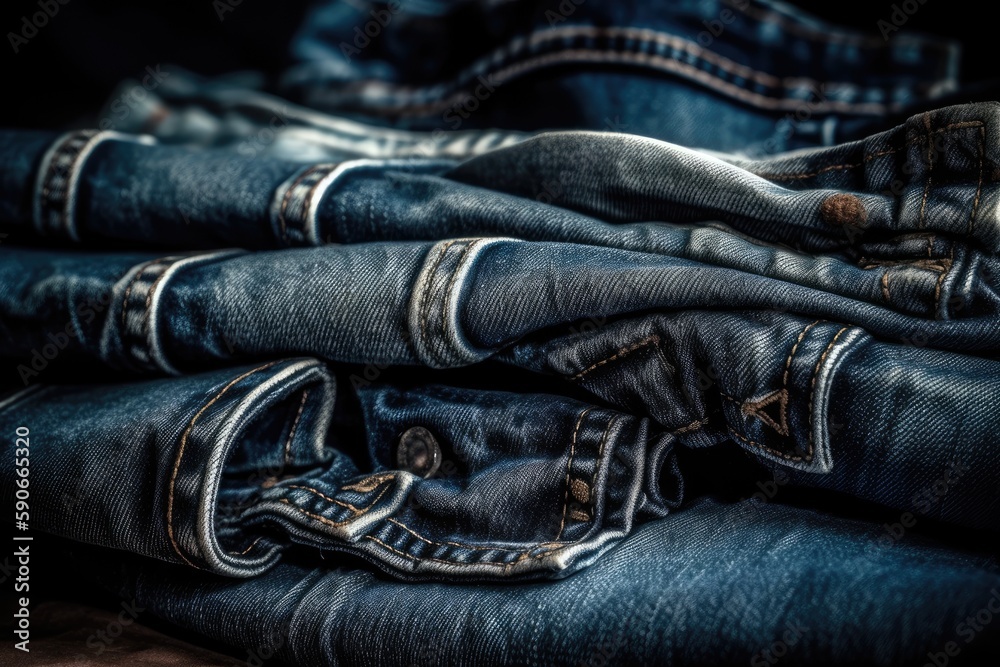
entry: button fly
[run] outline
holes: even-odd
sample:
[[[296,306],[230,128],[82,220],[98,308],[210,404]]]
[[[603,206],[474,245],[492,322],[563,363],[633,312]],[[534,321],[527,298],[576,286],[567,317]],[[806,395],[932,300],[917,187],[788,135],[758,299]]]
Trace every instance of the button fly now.
[[[401,469],[426,478],[432,476],[438,469],[441,463],[441,448],[433,434],[424,427],[416,426],[408,429],[400,437],[397,448],[396,457],[397,466]]]

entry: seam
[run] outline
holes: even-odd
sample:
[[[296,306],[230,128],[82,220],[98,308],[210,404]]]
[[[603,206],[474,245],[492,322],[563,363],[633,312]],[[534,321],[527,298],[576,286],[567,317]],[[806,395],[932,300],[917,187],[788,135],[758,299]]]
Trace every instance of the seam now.
[[[939,317],[941,304],[941,298],[944,281],[954,265],[954,246],[950,250],[948,264],[941,272],[935,284],[934,299],[934,314],[935,318]]]
[[[373,490],[386,481],[395,479],[395,473],[379,473],[381,474],[370,475],[364,479],[350,485],[342,486],[340,490],[353,491],[361,493],[366,493]],[[374,485],[369,487],[366,484],[374,481]]]
[[[950,259],[946,258],[887,260],[878,260],[866,258],[861,258],[859,268],[863,270],[868,270],[876,268],[893,267],[901,267],[905,269],[910,269],[925,270],[937,273],[948,270]]]
[[[928,112],[923,115],[923,120],[927,133],[927,171],[925,184],[920,211],[918,218],[918,228],[922,229],[925,225],[925,217],[926,205],[932,181],[933,159],[933,142],[931,136],[930,114]]]
[[[642,347],[658,343],[660,339],[658,335],[654,334],[618,351],[618,352],[593,364],[582,371],[579,372],[569,378],[570,381],[575,381],[599,367],[620,358],[628,355]]]
[[[430,557],[419,557],[408,554],[398,550],[379,539],[365,534],[363,537],[376,543],[396,554],[416,562],[427,561],[436,562],[449,565],[457,566],[480,565],[491,565],[501,567],[507,569],[524,558],[526,551],[522,556],[516,560],[511,562],[485,561],[477,561],[473,563],[463,563]]]
[[[850,326],[845,326],[836,333],[819,358],[815,366],[812,379],[810,383],[810,395],[808,403],[808,441],[806,459],[807,462],[811,461],[813,455],[814,447],[812,423],[813,417],[813,404],[815,392],[816,379],[823,363],[831,350],[844,332],[851,328]]]
[[[889,288],[889,271],[892,270],[887,268],[883,273],[880,280],[882,295],[886,302],[891,303]]]
[[[440,542],[431,540],[419,534],[397,519],[390,517],[388,521],[397,525],[419,540],[433,546],[442,546],[449,545],[472,550],[489,551],[502,551],[520,554],[529,552],[535,545],[526,549],[519,550],[497,547],[476,546],[450,541],[446,541]]]
[[[979,130],[980,137],[978,159],[979,177],[976,194],[974,200],[971,214],[968,226],[968,234],[972,234],[975,222],[983,184],[984,175],[985,133],[985,128],[980,125]]]
[[[303,199],[303,216],[306,221],[311,220],[315,211],[311,212],[312,202],[319,187],[341,164],[337,164],[331,169],[326,165],[320,165],[320,167],[328,169],[328,173],[317,179],[316,181],[310,188]],[[308,229],[304,227],[302,231],[303,235],[308,239]],[[315,235],[319,237],[319,230],[316,228]],[[314,242],[319,243],[318,237]],[[317,202],[317,209],[318,209],[320,202]],[[332,180],[329,185],[333,184]]]
[[[801,98],[769,96],[749,90],[703,69],[676,58],[641,52],[586,48],[577,48],[558,51],[516,62],[505,68],[480,75],[486,78],[494,78],[501,84],[527,71],[551,65],[576,62],[621,63],[644,66],[684,76],[709,88],[760,108],[774,110],[799,108],[804,102]],[[446,98],[422,104],[400,104],[370,109],[375,113],[383,115],[408,116],[428,115],[457,104],[463,92],[456,92]],[[823,113],[832,112],[876,114],[892,110],[894,106],[873,102],[856,103],[835,101],[814,104],[814,111]],[[701,57],[702,62],[707,62],[736,78],[754,79],[767,74],[751,70],[752,74],[736,74],[725,65]],[[761,83],[776,89],[787,90],[792,87],[784,82],[773,84]],[[803,85],[819,86],[819,82],[803,78]],[[674,46],[689,55],[694,52],[680,46]],[[453,88],[461,89],[466,83],[452,84]]]
[[[703,427],[708,424],[710,418],[706,417],[692,422],[684,426],[667,433],[669,435],[681,435],[699,430]]]
[[[300,419],[302,416],[307,400],[309,393],[308,389],[303,392],[301,401],[298,410],[290,428],[283,450],[283,457],[284,465],[288,465],[290,461],[290,447],[298,426]]]
[[[597,479],[601,469],[603,461],[603,455],[612,427],[618,418],[613,416],[609,421],[602,436],[599,447],[593,475],[591,481],[591,498],[593,498],[593,491],[597,486]]]
[[[803,456],[780,451],[746,437],[738,432],[731,426],[727,426],[727,428],[732,435],[734,435],[742,441],[753,446],[766,451],[787,460],[794,461],[803,461]]]
[[[122,334],[125,335],[127,330],[127,306],[133,287],[146,271],[154,265],[167,261],[166,258],[158,258],[147,262],[143,264],[138,268],[126,287],[122,305],[121,317],[122,329]]]
[[[473,247],[480,243],[479,238],[467,244],[458,259],[445,290],[442,313],[442,342],[448,346],[448,312],[452,291],[456,283],[462,264],[466,259]],[[441,354],[435,354],[441,362],[447,364],[447,359],[442,352]]]
[[[359,508],[354,505],[338,499],[330,497],[311,487],[302,485],[290,485],[286,488],[293,489],[299,489],[307,491],[314,494],[327,501],[346,508],[357,514],[362,514],[368,510],[381,498],[381,494],[374,499],[369,505],[364,508]],[[386,492],[384,488],[383,493]]]
[[[263,537],[258,537],[247,547],[243,550],[238,552],[236,551],[229,551],[228,553],[232,555],[244,555],[252,549]]]
[[[798,336],[785,362],[784,367],[782,386],[787,389],[790,368],[793,358],[797,351],[800,344],[809,331],[817,325],[822,320],[816,320],[804,327]]]
[[[561,522],[555,540],[556,541],[560,540],[565,526],[570,494],[571,474],[571,468],[576,446],[578,433],[583,421],[586,415],[593,409],[589,407],[581,411],[573,431],[567,465],[565,479],[565,488]]]
[[[280,234],[281,239],[288,245],[289,242],[286,225],[286,216],[287,208],[297,186],[301,184],[308,177],[319,169],[321,165],[314,165],[303,172],[289,185],[283,195],[278,215]]]
[[[153,296],[161,282],[168,273],[167,268],[165,266],[163,272],[154,280],[146,294],[142,328],[142,335],[145,340],[147,349],[152,353],[153,345],[150,339],[151,319],[151,306]]]
[[[766,172],[762,173],[752,172],[759,177],[771,180],[799,180],[809,178],[829,171],[856,168],[876,158],[899,152],[909,146],[926,141],[928,136],[943,133],[948,133],[963,129],[975,127],[983,128],[985,124],[981,121],[967,121],[952,124],[930,131],[915,138],[905,141],[901,146],[865,155],[861,162],[851,163],[846,163],[828,166],[813,172],[784,174]]]
[[[451,246],[458,242],[458,240],[452,240],[445,243],[441,248],[430,270],[427,274],[423,282],[419,287],[423,300],[420,306],[421,311],[420,330],[425,346],[430,354],[433,345],[428,332],[428,321],[431,308],[431,303],[433,296],[431,289],[432,282],[447,252]],[[435,353],[430,356],[437,357]]]
[[[173,525],[173,509],[176,481],[188,438],[199,418],[233,386],[248,376],[276,365],[279,361],[273,361],[246,372],[231,381],[226,385],[194,415],[182,434],[168,488],[167,509],[167,526],[168,538],[176,553],[187,563],[193,567],[198,567],[183,554],[176,540]]]
[[[296,505],[286,498],[279,498],[278,501],[287,505],[299,512],[315,520],[327,525],[334,527],[341,527],[355,521],[357,517],[353,517],[342,521],[334,521],[321,515],[310,512]]]
[[[787,412],[789,391],[785,388],[771,392],[758,401],[746,401],[739,404],[741,413],[747,416],[753,416],[766,424],[783,436],[789,435]],[[779,422],[775,422],[772,418],[760,410],[776,401],[780,403]]]
[[[805,77],[780,77],[748,67],[717,54],[683,38],[645,28],[618,27],[569,26],[535,32],[527,38],[517,38],[498,48],[449,81],[419,88],[399,87],[391,93],[397,97],[404,95],[416,97],[422,92],[445,86],[453,90],[464,87],[477,73],[484,77],[498,79],[501,83],[509,77],[551,62],[589,55],[596,61],[602,54],[605,61],[626,60],[647,63],[659,62],[666,70],[685,71],[695,79],[700,79],[710,85],[717,81],[750,98],[757,98],[772,103],[776,100],[738,86],[699,67],[687,64],[680,58],[669,58],[645,52],[649,44],[658,44],[682,52],[719,69],[736,78],[747,79],[769,87],[786,89],[810,86],[819,90],[821,82]],[[632,51],[616,51],[611,49],[581,48],[556,51],[536,57],[518,60],[520,53],[528,49],[536,49],[544,43],[577,38],[616,40],[621,39],[638,42]],[[416,114],[435,111],[448,106],[459,93],[453,93],[449,97],[422,104],[400,104],[389,106],[393,101],[383,102],[384,108],[374,110],[381,113]],[[878,103],[853,103],[832,101],[825,103],[821,110],[852,110],[872,112],[884,112],[888,106]],[[483,74],[482,70],[491,63],[505,60],[510,63],[500,69]],[[787,100],[801,105],[801,100]],[[827,85],[837,87],[837,81]]]

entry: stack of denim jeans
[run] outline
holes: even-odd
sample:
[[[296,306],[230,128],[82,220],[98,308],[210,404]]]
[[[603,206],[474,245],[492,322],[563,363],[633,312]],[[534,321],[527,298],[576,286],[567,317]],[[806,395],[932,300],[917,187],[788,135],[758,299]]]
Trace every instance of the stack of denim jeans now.
[[[0,131],[0,480],[4,513],[25,499],[23,535],[44,532],[66,540],[67,564],[151,616],[233,647],[250,665],[273,660],[305,665],[949,664],[997,656],[1000,610],[1000,104],[959,103],[958,45],[904,32],[890,37],[838,29],[771,0],[714,0],[649,3],[602,0],[318,3],[289,47],[296,62],[277,83],[239,75],[209,79],[165,66],[155,89],[133,96],[128,81],[91,128]]]

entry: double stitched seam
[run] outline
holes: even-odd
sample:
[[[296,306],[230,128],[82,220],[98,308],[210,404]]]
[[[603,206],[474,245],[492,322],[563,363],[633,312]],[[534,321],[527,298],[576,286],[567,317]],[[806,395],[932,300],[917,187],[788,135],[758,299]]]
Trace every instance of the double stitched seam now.
[[[821,320],[815,320],[804,327],[797,337],[785,361],[782,377],[782,387],[781,391],[784,395],[780,416],[781,422],[776,429],[781,435],[789,435],[788,418],[788,402],[787,398],[788,392],[788,386],[791,364],[804,338]],[[731,426],[727,426],[729,432],[735,435],[742,441],[765,450],[777,456],[791,460],[801,460],[800,456],[780,451],[746,437],[738,432]],[[725,399],[726,398],[740,406],[742,414],[747,414],[743,408],[747,403],[721,392]]]
[[[602,466],[604,450],[609,439],[609,436],[613,426],[617,419],[616,417],[612,417],[609,421],[602,435],[599,446],[594,472],[592,476],[590,487],[588,490],[589,495],[588,504],[593,505],[593,495],[597,486],[597,479]],[[594,515],[591,519],[597,518]],[[550,553],[551,551],[543,553]]]
[[[507,60],[511,65],[481,75],[502,82],[510,77],[549,63],[587,57],[592,61],[630,61],[650,65],[659,64],[665,69],[684,72],[710,85],[732,88],[742,97],[773,103],[780,101],[738,86],[706,70],[676,59],[644,52],[652,43],[674,49],[719,69],[732,77],[750,80],[768,87],[788,89],[811,85],[815,89],[819,89],[820,82],[804,77],[780,77],[750,68],[716,54],[677,36],[639,28],[619,27],[599,28],[588,26],[572,26],[536,32],[527,39],[510,43],[496,51],[481,63]],[[550,42],[575,38],[616,39],[620,37],[636,44],[632,51],[588,48],[567,49],[518,61],[519,52]],[[435,102],[400,104],[391,99],[382,111],[411,114],[430,113],[446,107],[452,103],[457,93]],[[852,103],[834,101],[821,105],[823,109],[863,110],[886,109],[885,105],[877,103]],[[448,84],[445,90],[460,88],[485,66],[474,65]],[[442,87],[438,85],[428,88],[399,88],[395,93],[397,99],[405,95],[414,98],[421,96],[429,97],[428,90]]]
[[[348,509],[357,514],[360,514],[370,509],[371,507],[381,496],[364,508],[359,508],[354,505],[326,495],[319,491],[311,487],[302,485],[290,485],[286,488],[304,490],[314,494],[327,501]]]
[[[416,562],[435,562],[447,565],[456,566],[466,565],[468,564],[431,557],[420,557],[411,555],[396,549],[378,538],[368,535],[363,535],[364,539],[372,541],[378,544],[384,548],[398,555]],[[507,569],[524,557],[513,562],[483,561],[477,561],[474,565],[490,565]]]
[[[889,289],[889,273],[891,269],[887,268],[883,273],[880,281],[882,293],[883,297],[886,302],[891,303],[891,299]]]
[[[617,352],[593,364],[569,378],[570,381],[575,381],[594,370],[606,364],[628,355],[643,347],[653,344],[658,344],[660,339],[659,336],[654,334],[647,337],[627,347],[621,349]]]
[[[466,258],[470,253],[473,248],[482,242],[478,239],[467,244],[459,257],[445,290],[442,312],[442,342],[448,346],[449,319],[448,315],[451,299],[452,292],[456,284],[461,267]],[[437,355],[440,361],[447,364],[447,360],[443,352]]]
[[[769,96],[752,91],[717,76],[701,68],[671,57],[654,54],[580,48],[565,50],[531,58],[511,67],[483,75],[501,82],[529,70],[551,65],[575,62],[622,63],[645,66],[685,76],[732,97],[764,109],[790,109],[803,103],[801,98]],[[456,104],[462,93],[457,93],[436,102],[420,104],[413,103],[372,109],[376,113],[407,116],[428,115]],[[884,113],[888,107],[880,103],[854,103],[838,101],[829,101],[813,105],[816,111],[836,111],[848,113]],[[727,72],[738,78],[755,78],[751,77]],[[713,63],[715,67],[726,71],[726,66]]]
[[[585,417],[593,408],[585,408],[580,414],[578,418],[572,434],[571,441],[566,470],[564,499],[560,525],[555,540],[560,540],[565,526],[571,490],[571,469],[576,447],[578,433]]]
[[[74,133],[62,141],[53,151],[42,178],[39,207],[40,216],[44,216],[46,212],[52,208],[58,208],[60,226],[68,235],[72,232],[69,219],[69,203],[72,197],[69,187],[72,180],[72,176],[76,170],[82,154],[86,148],[100,133],[94,130],[85,130]],[[67,156],[71,158],[69,165],[65,167],[64,184],[65,188],[60,199],[55,202],[49,202],[49,196],[52,192],[51,188],[53,179],[56,178],[62,156]],[[38,225],[44,225],[43,219],[38,219]],[[43,228],[39,230],[43,233],[49,230]]]
[[[941,299],[944,282],[951,269],[954,265],[954,247],[951,247],[949,254],[949,258],[947,266],[941,272],[935,284],[934,301],[935,317],[939,316],[941,305]]]
[[[181,437],[177,455],[169,483],[167,505],[167,529],[169,541],[177,554],[189,565],[199,568],[185,556],[176,540],[173,524],[173,512],[176,481],[188,439],[198,419],[230,389],[237,383],[253,374],[267,369],[280,362],[274,361],[246,372],[231,381],[226,385],[207,403],[193,416]]]
[[[309,389],[303,392],[302,398],[295,417],[291,425],[283,450],[283,459],[284,465],[288,465],[290,461],[291,445],[309,395]]]
[[[979,126],[979,141],[978,162],[979,176],[976,194],[975,196],[968,226],[968,234],[972,234],[973,229],[976,219],[977,212],[982,190],[984,175],[985,137],[985,127]]]
[[[122,304],[121,319],[123,336],[127,330],[127,317],[128,305],[133,288],[146,271],[154,266],[169,261],[173,261],[169,258],[159,258],[145,263],[138,268],[126,287]]]
[[[250,551],[263,537],[257,537],[252,543],[243,550],[239,552],[233,551],[227,552],[233,555],[244,555]]]
[[[925,219],[926,205],[932,182],[932,171],[935,160],[934,158],[932,133],[929,113],[923,114],[923,120],[927,133],[927,170],[925,184],[918,220],[918,228],[924,228],[925,224]]]
[[[288,505],[299,512],[322,523],[335,527],[341,527],[354,522],[361,516],[372,509],[391,487],[388,486],[384,489],[372,500],[370,504],[360,510],[333,499],[326,497],[318,491],[309,487],[297,486],[292,488],[298,488],[312,492],[317,495],[336,504],[345,506],[357,512],[357,515],[342,521],[334,521],[321,515],[310,512],[296,505],[286,498],[279,498],[278,501]]]
[[[315,183],[310,188],[303,201],[302,208],[302,214],[303,228],[302,233],[305,238],[306,234],[305,224],[308,219],[312,204],[313,199],[320,185],[326,179],[326,174],[322,177],[317,179]],[[317,229],[316,235],[318,238],[319,234]],[[316,241],[318,242],[321,240],[317,238]],[[333,172],[331,168],[329,172]]]
[[[948,125],[906,141],[901,146],[865,155],[861,162],[840,164],[828,166],[813,172],[784,174],[776,173],[761,173],[751,172],[759,177],[771,180],[798,180],[810,178],[830,171],[857,168],[876,158],[896,153],[911,145],[927,141],[927,135],[933,135],[941,133],[948,133],[964,129],[975,127],[983,128],[985,124],[981,121],[967,121]]]
[[[417,562],[428,561],[457,566],[480,565],[493,565],[508,569],[527,558],[540,559],[562,548],[580,543],[582,539],[569,542],[560,541],[568,507],[570,467],[575,448],[577,434],[584,418],[593,408],[587,408],[581,412],[576,424],[571,441],[570,458],[567,468],[567,487],[563,510],[563,524],[555,540],[537,543],[520,550],[510,549],[493,546],[476,546],[450,541],[438,542],[422,536],[397,519],[391,517],[387,520],[397,525],[419,540],[433,546],[441,546],[448,545],[478,551],[502,551],[518,555],[517,559],[505,562],[491,561],[476,561],[472,563],[429,557],[420,557],[405,553],[392,547],[380,539],[367,535],[363,537],[376,543],[397,554]],[[596,484],[596,480],[599,473],[605,447],[616,418],[612,417],[602,435],[595,470],[592,479],[591,490]],[[538,546],[557,545],[554,547],[529,556]]]
[[[148,350],[152,351],[151,324],[151,310],[152,298],[161,282],[168,273],[169,266],[165,266],[162,272],[154,281],[147,292],[145,300],[145,305],[141,331],[142,335],[145,339]]]
[[[487,551],[500,551],[521,554],[528,552],[538,544],[526,549],[511,549],[493,546],[476,546],[450,541],[446,541],[440,542],[431,540],[419,534],[400,521],[394,518],[390,518],[387,520],[400,527],[419,540],[433,546],[443,546],[448,545],[472,550]]]
[[[432,289],[433,281],[442,262],[449,248],[459,241],[452,240],[447,242],[441,247],[435,260],[419,288],[422,300],[419,305],[421,313],[420,326],[420,331],[426,349],[433,357],[438,358],[437,354],[432,352],[433,342],[428,332],[428,323],[430,312],[432,307],[433,293]]]
[[[314,165],[306,170],[298,176],[284,192],[279,210],[278,219],[281,239],[287,244],[290,244],[287,232],[286,214],[289,203],[294,194],[296,189],[303,181],[323,166],[321,165]]]
[[[812,378],[810,384],[810,393],[807,416],[808,422],[808,430],[807,451],[805,459],[809,463],[812,459],[814,450],[813,423],[813,406],[815,395],[815,389],[817,378],[823,363],[830,352],[844,332],[851,328],[850,326],[845,326],[836,333],[819,358],[815,366]]]
[[[706,417],[692,422],[684,426],[667,433],[670,435],[682,435],[699,430],[708,424],[710,418]]]

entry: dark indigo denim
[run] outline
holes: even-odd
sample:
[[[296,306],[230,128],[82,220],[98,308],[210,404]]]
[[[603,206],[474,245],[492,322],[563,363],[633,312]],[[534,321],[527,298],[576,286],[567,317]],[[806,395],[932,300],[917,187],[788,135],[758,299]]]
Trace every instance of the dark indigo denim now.
[[[302,664],[355,664],[381,645],[383,664],[765,664],[783,647],[789,662],[917,662],[958,640],[966,653],[995,651],[997,626],[974,628],[967,619],[1000,604],[1000,562],[967,543],[995,541],[1000,501],[1000,277],[1000,104],[941,107],[869,135],[862,130],[955,90],[956,47],[912,34],[884,41],[834,29],[775,2],[566,2],[418,2],[401,11],[362,3],[319,3],[294,44],[296,60],[279,89],[304,104],[293,105],[237,77],[209,80],[174,71],[120,127],[54,132],[0,131],[0,432],[31,429],[32,528],[70,540],[85,569],[164,619],[242,647],[261,647]],[[699,489],[764,472],[776,480],[759,485],[765,502],[697,499]],[[0,445],[0,500],[11,504],[15,488],[14,439]],[[372,19],[382,27],[357,54],[342,49]],[[800,492],[823,511],[782,504]],[[865,520],[844,519],[849,507],[864,507]],[[445,40],[460,22],[472,37]]]
[[[298,63],[284,75],[283,92],[311,107],[406,128],[451,130],[475,128],[620,130],[702,148],[772,153],[796,148],[832,144],[851,138],[872,119],[945,94],[957,87],[958,45],[905,32],[890,39],[832,26],[777,1],[688,0],[656,3],[610,0],[520,0],[498,3],[481,1],[412,3],[404,1],[385,3],[318,2],[292,45]]]
[[[505,522],[495,536],[485,514],[498,500],[472,493],[435,515],[404,475],[384,513],[415,497],[432,527],[413,531],[436,545],[475,544],[459,562],[487,562],[509,574],[547,569],[566,572],[588,562],[643,513],[658,515],[680,498],[680,481],[659,488],[677,447],[740,446],[765,465],[790,472],[796,484],[828,488],[921,516],[995,531],[997,398],[1000,393],[1000,323],[997,318],[994,159],[996,104],[942,109],[863,142],[755,162],[724,159],[645,138],[595,133],[549,133],[445,168],[420,160],[418,171],[387,175],[386,165],[362,164],[312,179],[327,184],[324,198],[296,192],[310,172],[267,160],[246,161],[245,169],[289,172],[271,180],[274,194],[227,189],[192,229],[191,246],[229,232],[227,204],[249,221],[280,211],[249,245],[276,244],[295,202],[311,202],[298,243],[320,240],[319,220],[330,220],[331,245],[253,253],[236,249],[174,254],[0,247],[0,327],[6,356],[22,385],[42,380],[49,368],[83,362],[134,374],[170,374],[303,355],[339,363],[457,368],[496,358],[518,368],[560,376],[594,398],[580,405],[558,396],[496,398],[488,382],[457,397],[439,397],[432,381],[422,390],[355,388],[372,459],[351,475],[378,475],[394,469],[392,449],[406,429],[422,425],[457,449],[488,442],[510,467],[523,458],[546,461],[531,494],[512,493],[485,462],[462,471],[502,490],[524,524]],[[294,540],[341,546],[365,537],[366,552],[400,570],[439,572],[448,558],[423,550],[417,536],[401,549],[402,527],[340,529],[356,480],[335,468],[314,497],[261,495],[235,526],[279,523]],[[100,146],[127,155],[165,151],[162,164],[112,170],[77,200],[95,205],[110,178],[136,180],[134,201],[152,211],[162,209],[162,195],[191,199],[193,193],[139,174],[207,162],[197,151],[112,140]],[[618,438],[632,443],[628,493],[603,505],[598,468],[612,467]],[[545,560],[544,547],[562,540],[577,490],[580,552]],[[41,230],[67,223],[49,190],[34,201]],[[523,399],[527,413],[516,430],[488,413],[496,403],[508,415]],[[546,178],[566,180],[560,206],[539,199]],[[534,409],[547,416],[545,436],[527,430]],[[105,226],[115,215],[110,200],[90,218]],[[940,500],[920,496],[940,480],[950,491]],[[503,559],[490,553],[493,538],[506,550]],[[183,396],[191,391],[178,384],[168,395]],[[344,211],[368,212],[363,223]],[[54,421],[76,422],[71,411]],[[488,430],[469,433],[467,422]]]
[[[662,516],[679,503],[682,487],[670,435],[651,431],[649,419],[555,395],[460,389],[436,384],[407,389],[359,382],[360,415],[351,415],[361,429],[330,428],[334,401],[349,402],[320,362],[297,359],[197,375],[124,384],[32,387],[0,405],[0,428],[25,426],[35,434],[31,450],[34,526],[76,540],[123,549],[231,576],[254,576],[273,564],[280,550],[294,541],[327,549],[351,550],[393,571],[450,578],[505,578],[552,573],[562,576],[593,562],[598,555],[631,531],[636,519]],[[416,425],[431,432],[443,463],[439,473],[400,468],[399,449],[412,446],[405,433]],[[12,455],[0,465],[5,492],[13,493],[15,474]]]
[[[749,500],[733,504],[704,499],[676,513],[643,526],[590,567],[563,581],[489,587],[470,583],[395,582],[331,555],[295,554],[261,577],[247,580],[226,579],[148,560],[116,559],[74,548],[79,576],[100,577],[109,589],[160,617],[243,648],[240,654],[251,666],[272,656],[303,665],[437,665],[725,665],[822,664],[929,665],[928,653],[963,664],[944,653],[947,642],[954,642],[966,664],[989,664],[999,647],[996,614],[1000,607],[1000,575],[995,558],[931,540],[908,537],[885,549],[872,547],[882,530],[876,524],[778,504]]]

